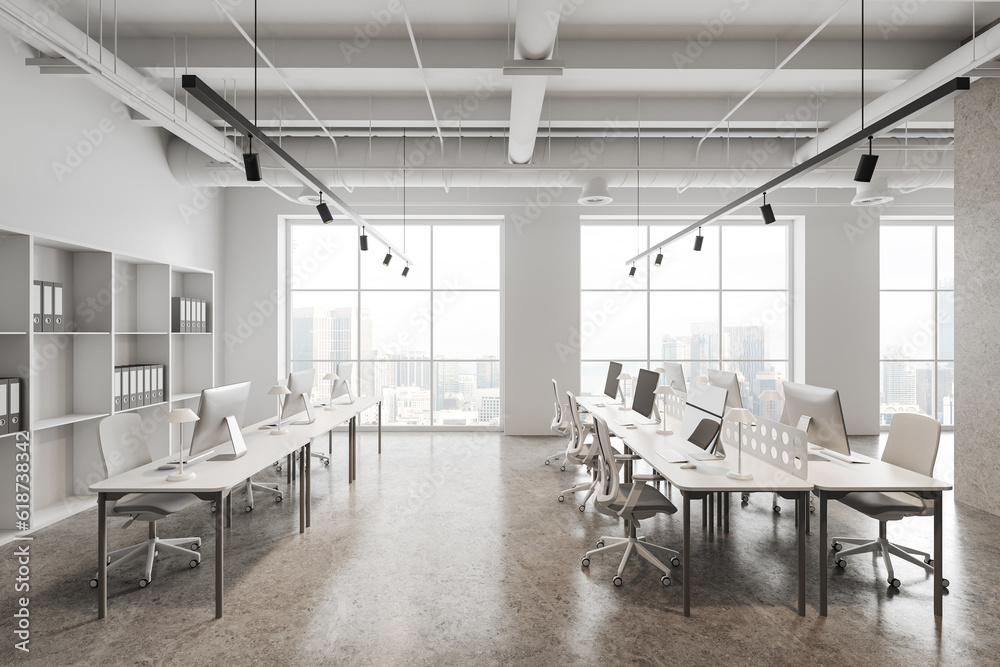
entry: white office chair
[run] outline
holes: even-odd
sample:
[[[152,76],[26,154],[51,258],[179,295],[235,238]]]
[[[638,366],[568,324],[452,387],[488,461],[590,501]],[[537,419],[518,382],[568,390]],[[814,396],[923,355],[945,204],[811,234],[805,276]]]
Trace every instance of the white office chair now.
[[[660,513],[674,514],[678,509],[654,487],[644,482],[660,479],[658,475],[633,475],[634,483],[619,483],[618,462],[640,458],[633,455],[616,455],[611,446],[607,423],[596,414],[594,432],[599,445],[598,463],[599,483],[595,506],[601,513],[622,518],[626,521],[627,538],[602,536],[597,544],[597,548],[588,552],[582,560],[583,567],[589,567],[591,558],[598,554],[614,551],[625,551],[613,582],[616,587],[623,584],[622,575],[628,560],[633,551],[662,571],[661,582],[665,587],[670,585],[670,570],[653,552],[659,553],[669,557],[671,564],[676,567],[680,565],[679,552],[647,542],[643,536],[636,536],[640,521]]]
[[[914,516],[928,516],[934,514],[934,502],[911,492],[853,492],[841,498],[840,502],[879,521],[879,536],[875,541],[867,538],[833,537],[832,548],[840,554],[835,564],[841,568],[847,567],[844,557],[864,553],[873,553],[883,558],[888,575],[888,584],[898,589],[901,583],[894,575],[890,554],[914,564],[930,573],[934,571],[933,560],[928,553],[891,543],[886,538],[887,522]],[[940,441],[941,424],[929,416],[906,413],[893,415],[885,448],[882,455],[882,461],[928,476],[932,476]],[[844,543],[857,546],[842,551]],[[942,579],[943,587],[950,584],[947,579]]]
[[[569,421],[570,427],[570,441],[565,452],[566,462],[586,466],[591,474],[591,481],[575,485],[568,489],[562,491],[558,497],[558,502],[564,502],[567,495],[581,491],[587,491],[587,495],[579,506],[581,512],[585,511],[587,501],[596,491],[598,486],[597,463],[598,457],[597,452],[598,446],[592,435],[592,424],[584,424],[581,420],[579,414],[579,407],[575,397],[571,392],[567,392]]]
[[[130,520],[121,527],[126,528],[135,521],[148,522],[149,534],[147,541],[125,548],[116,550],[108,554],[108,566],[119,565],[145,554],[146,558],[145,575],[139,582],[140,589],[146,587],[152,580],[152,570],[154,558],[159,552],[188,557],[190,567],[196,567],[200,562],[201,537],[190,537],[163,539],[157,536],[156,522],[199,501],[193,494],[168,493],[143,493],[127,495],[108,507],[108,516],[127,516]],[[104,418],[99,425],[99,442],[102,461],[107,476],[111,477],[149,463],[152,459],[144,441],[139,436],[143,433],[142,420],[138,414],[131,412],[117,414]],[[89,584],[93,589],[98,586],[97,575]],[[181,544],[190,544],[191,548],[182,548]]]
[[[569,435],[570,424],[566,414],[566,410],[561,402],[558,384],[556,380],[552,379],[555,398],[554,409],[554,418],[549,429],[558,435],[564,436]],[[553,461],[563,456],[565,452],[561,451],[545,459],[544,464],[549,465]],[[561,468],[565,471],[565,463]]]

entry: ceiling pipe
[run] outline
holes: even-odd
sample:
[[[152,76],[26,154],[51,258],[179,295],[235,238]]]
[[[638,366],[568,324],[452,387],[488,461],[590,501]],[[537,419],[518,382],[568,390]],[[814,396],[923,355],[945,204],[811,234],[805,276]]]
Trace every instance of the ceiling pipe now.
[[[876,118],[889,115],[907,104],[946,83],[960,77],[1000,56],[1000,24],[986,31],[885,94],[865,106],[865,118]],[[794,160],[796,165],[802,163],[855,133],[861,126],[861,111],[859,110],[830,127],[818,136],[804,143],[795,153]]]
[[[508,157],[512,164],[527,164],[532,160],[549,75],[540,73],[527,66],[519,69],[511,66],[521,61],[546,61],[552,58],[559,24],[561,0],[520,0],[517,4],[514,63],[506,62],[505,73],[514,76],[511,92],[510,131]]]

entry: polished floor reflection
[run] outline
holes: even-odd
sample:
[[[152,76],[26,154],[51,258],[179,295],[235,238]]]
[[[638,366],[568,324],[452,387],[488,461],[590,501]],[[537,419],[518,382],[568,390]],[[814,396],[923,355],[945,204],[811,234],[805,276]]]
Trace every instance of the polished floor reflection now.
[[[31,547],[31,653],[16,655],[17,663],[69,664],[528,665],[710,664],[814,665],[993,664],[1000,649],[996,543],[1000,519],[947,501],[945,517],[945,574],[952,582],[940,624],[933,617],[931,580],[915,567],[898,564],[899,592],[888,589],[883,568],[868,557],[854,557],[847,570],[831,570],[829,618],[818,617],[817,535],[809,535],[808,609],[804,619],[795,615],[795,537],[791,502],[780,515],[771,510],[770,495],[755,495],[745,507],[733,498],[730,534],[704,530],[694,521],[691,619],[681,616],[680,570],[669,588],[661,587],[657,570],[635,558],[627,568],[622,589],[611,585],[618,558],[596,558],[589,569],[580,568],[580,558],[600,535],[619,531],[611,518],[555,501],[559,491],[583,476],[540,463],[561,445],[558,440],[469,433],[386,434],[381,459],[374,453],[374,435],[362,432],[357,483],[347,487],[345,436],[339,436],[332,466],[313,468],[313,528],[299,535],[295,491],[288,490],[281,505],[262,495],[253,513],[236,512],[226,547],[226,611],[223,620],[213,619],[213,520],[207,506],[192,508],[162,523],[161,535],[203,535],[205,560],[196,570],[170,557],[157,563],[152,585],[139,590],[140,562],[111,573],[109,618],[96,621],[96,594],[88,586],[96,550],[96,509],[37,532]],[[0,664],[13,664],[14,546],[0,546],[3,579]],[[878,524],[834,503],[831,508],[831,534],[876,534]],[[932,520],[912,519],[890,525],[890,536],[914,547],[931,546]],[[679,515],[645,521],[640,530],[657,543],[676,548],[682,542]],[[109,529],[112,548],[141,540],[145,528]],[[951,435],[946,433],[938,475],[951,477]],[[878,438],[855,440],[857,450],[877,453]]]

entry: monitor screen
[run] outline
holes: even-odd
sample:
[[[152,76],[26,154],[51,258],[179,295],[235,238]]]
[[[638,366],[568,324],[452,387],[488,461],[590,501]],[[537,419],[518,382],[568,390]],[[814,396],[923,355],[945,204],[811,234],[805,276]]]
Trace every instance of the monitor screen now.
[[[604,390],[605,395],[612,399],[616,399],[618,392],[618,377],[622,371],[622,364],[617,362],[610,362],[609,368]]]
[[[723,422],[723,413],[726,407],[727,390],[696,382],[692,387],[685,406],[679,435],[698,447],[721,457],[724,453],[718,436]]]
[[[688,389],[685,380],[683,368],[681,364],[673,362],[668,362],[663,364],[663,384],[671,387],[676,392],[687,393]]]
[[[711,386],[718,387],[727,390],[726,409],[743,408],[742,400],[739,383],[735,372],[717,370],[713,369],[708,369],[707,374]]]
[[[293,372],[289,374],[288,383],[289,394],[285,396],[282,412],[282,419],[286,418],[306,410],[305,400],[311,395],[314,384],[315,368],[309,368]]]
[[[632,410],[647,418],[651,416],[655,399],[655,390],[658,384],[659,375],[655,372],[644,369],[640,369],[632,401]]]
[[[195,422],[189,456],[194,457],[231,441],[230,433],[225,420],[230,416],[235,418],[238,426],[242,427],[249,396],[251,383],[247,381],[203,390],[198,409],[199,420]]]
[[[336,400],[342,397],[350,397],[348,387],[348,383],[351,379],[352,369],[353,362],[339,362],[336,366],[336,373],[340,380],[334,381],[331,396],[332,401],[336,401],[339,403],[344,403],[348,400],[338,401]]]
[[[834,452],[850,456],[850,449],[838,390],[783,381],[784,407],[780,422],[788,425],[797,426],[801,417],[807,415],[810,419],[807,434],[809,442]]]

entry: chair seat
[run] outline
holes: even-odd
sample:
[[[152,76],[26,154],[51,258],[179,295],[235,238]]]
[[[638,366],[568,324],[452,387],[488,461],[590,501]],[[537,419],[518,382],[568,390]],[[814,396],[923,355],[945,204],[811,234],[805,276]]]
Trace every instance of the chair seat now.
[[[925,501],[917,496],[906,492],[854,492],[845,496],[840,502],[873,518],[881,519],[901,518],[905,516],[915,516],[933,512],[933,502]]]
[[[675,514],[678,508],[656,488],[648,484],[640,483],[641,489],[639,498],[632,512],[632,518],[647,518],[657,513]],[[635,483],[623,483],[619,485],[621,501],[616,500],[611,502],[608,506],[612,511],[619,511],[625,506],[625,501],[631,493]]]
[[[182,510],[199,500],[194,494],[168,493],[144,493],[142,494],[129,494],[115,503],[113,509],[114,513],[120,515],[132,515],[142,513],[156,514],[165,516]]]

